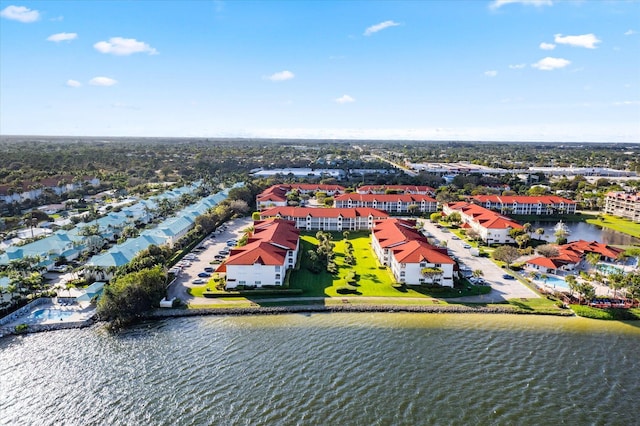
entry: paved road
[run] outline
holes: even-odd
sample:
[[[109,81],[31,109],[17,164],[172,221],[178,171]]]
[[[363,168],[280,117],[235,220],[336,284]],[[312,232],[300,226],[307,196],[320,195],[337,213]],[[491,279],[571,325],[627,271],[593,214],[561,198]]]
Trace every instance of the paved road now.
[[[252,221],[250,217],[231,220],[222,225],[225,229],[218,233],[217,231],[213,233],[214,238],[207,237],[200,245],[204,247],[204,250],[198,253],[194,252],[195,260],[192,260],[190,266],[184,268],[177,278],[169,287],[167,291],[169,299],[176,297],[189,304],[205,304],[224,303],[222,300],[216,299],[195,298],[188,293],[188,288],[199,286],[204,286],[207,284],[193,284],[192,281],[198,278],[198,273],[203,272],[205,267],[213,267],[214,269],[219,265],[211,264],[215,257],[223,248],[227,247],[226,242],[231,239],[239,239],[243,234],[243,230],[252,225]]]
[[[487,258],[471,256],[469,250],[463,248],[464,241],[452,239],[453,234],[443,232],[430,223],[425,223],[425,229],[432,234],[439,240],[446,240],[448,248],[452,249],[456,256],[473,270],[480,269],[484,271],[484,279],[492,286],[492,292],[486,295],[473,296],[451,299],[451,302],[488,303],[502,302],[508,299],[517,298],[535,298],[540,296],[517,280],[506,280],[502,278],[504,271]],[[227,304],[231,302],[218,299],[197,298],[188,294],[188,288],[207,284],[192,284],[193,280],[197,278],[197,274],[203,271],[206,266],[217,266],[209,264],[217,253],[226,246],[226,241],[233,238],[237,239],[242,235],[242,231],[252,224],[251,218],[241,218],[225,223],[225,229],[220,233],[215,233],[215,237],[205,239],[201,245],[206,249],[198,253],[194,253],[196,258],[189,267],[184,268],[182,272],[168,289],[168,298],[177,297],[192,306],[218,304]],[[326,298],[318,297],[309,298],[301,297],[282,297],[270,301],[307,301],[314,300],[321,302]],[[371,302],[392,303],[389,298],[382,298],[367,297],[366,299]],[[350,299],[347,297],[341,297],[338,299]],[[362,296],[357,300],[365,300]]]
[[[447,242],[447,248],[451,249],[461,262],[473,270],[479,269],[483,271],[483,279],[492,286],[492,290],[490,294],[482,296],[474,296],[455,299],[461,302],[497,302],[517,298],[536,298],[540,296],[535,292],[517,280],[506,280],[501,277],[505,274],[505,270],[500,268],[488,258],[472,256],[469,249],[463,248],[464,241],[451,239],[455,235],[450,232],[443,232],[428,220],[424,226],[425,230],[435,236],[438,240]]]

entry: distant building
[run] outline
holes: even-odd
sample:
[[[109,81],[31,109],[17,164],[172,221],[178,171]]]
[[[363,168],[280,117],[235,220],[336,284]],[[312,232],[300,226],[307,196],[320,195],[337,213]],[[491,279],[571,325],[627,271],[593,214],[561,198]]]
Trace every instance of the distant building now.
[[[261,219],[278,218],[294,221],[297,228],[303,230],[343,231],[348,230],[360,230],[373,228],[374,221],[387,218],[388,214],[383,211],[371,208],[319,208],[297,207],[275,207],[260,212]]]
[[[640,222],[640,193],[612,192],[606,193],[604,212],[607,214],[629,219],[635,222]]]
[[[334,207],[341,208],[368,207],[385,211],[391,213],[411,213],[412,206],[415,206],[415,213],[428,213],[437,211],[437,201],[433,198],[427,195],[419,194],[395,194],[373,193],[348,193],[339,195],[334,198]]]
[[[334,178],[340,180],[345,177],[345,172],[341,169],[322,169],[300,168],[285,168],[283,169],[264,169],[253,172],[253,175],[257,177],[270,177],[278,175],[287,176],[291,175],[297,178]]]
[[[294,183],[292,184],[279,184],[271,186],[256,196],[256,205],[258,210],[274,207],[285,206],[287,205],[287,197],[291,192],[295,190],[302,194],[314,194],[318,192],[323,192],[330,196],[344,193],[345,188],[339,185]]]
[[[483,195],[471,197],[474,202],[488,209],[497,211],[502,214],[531,215],[571,214],[575,214],[577,202],[558,196],[523,196]]]
[[[620,177],[637,176],[636,172],[624,170],[619,170],[602,167],[529,167],[529,171],[532,173],[542,173],[548,176],[574,176],[578,175],[585,176]]]
[[[376,222],[371,234],[373,250],[381,264],[390,267],[396,282],[410,285],[431,284],[453,287],[453,280],[455,261],[448,256],[445,248],[438,248],[428,243],[427,239],[418,232],[415,221],[396,219],[388,219]]]
[[[450,203],[443,206],[443,213],[448,215],[456,211],[460,213],[463,223],[461,227],[475,230],[483,241],[488,244],[496,244],[515,243],[514,239],[509,234],[510,229],[522,229],[522,225],[498,213],[476,204],[463,202]]]
[[[435,194],[435,189],[431,187],[427,186],[405,185],[364,185],[356,189],[357,194],[386,194],[387,192],[391,192],[407,194],[420,194],[434,196]]]

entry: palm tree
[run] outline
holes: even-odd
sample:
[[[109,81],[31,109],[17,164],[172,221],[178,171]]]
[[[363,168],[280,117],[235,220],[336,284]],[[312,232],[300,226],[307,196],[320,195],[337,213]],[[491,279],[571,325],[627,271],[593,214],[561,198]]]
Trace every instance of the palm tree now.
[[[544,228],[538,228],[535,230],[535,234],[538,235],[538,239],[540,240],[541,239],[545,232]]]
[[[591,252],[586,254],[585,259],[588,264],[592,266],[591,267],[595,269],[597,264],[600,260],[600,253]]]

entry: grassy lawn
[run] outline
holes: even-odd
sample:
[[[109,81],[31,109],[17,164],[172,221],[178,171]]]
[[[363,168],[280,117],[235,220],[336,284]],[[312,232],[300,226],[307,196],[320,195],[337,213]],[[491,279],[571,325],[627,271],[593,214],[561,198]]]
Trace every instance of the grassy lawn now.
[[[566,309],[559,308],[556,304],[556,302],[548,299],[544,297],[539,298],[515,299],[508,300],[508,304],[517,308],[521,310],[528,311],[539,313],[557,313],[560,311],[566,311]]]
[[[640,320],[640,308],[622,309],[616,309],[612,308],[608,309],[603,309],[581,305],[570,305],[571,309],[579,316],[593,319],[608,320]]]
[[[427,289],[416,286],[397,289],[393,287],[395,280],[388,268],[381,268],[370,244],[370,233],[366,231],[351,232],[348,239],[353,245],[356,264],[352,266],[345,265],[344,260],[345,244],[341,233],[333,233],[336,254],[335,261],[338,267],[338,274],[334,276],[324,271],[317,274],[308,271],[308,260],[307,252],[316,248],[318,242],[314,234],[301,234],[301,242],[302,258],[300,268],[291,272],[290,287],[302,289],[306,297],[351,297],[355,294],[341,295],[336,290],[346,284],[345,278],[350,271],[354,271],[358,276],[356,296],[387,297],[434,298],[455,297],[470,295],[477,295],[479,290],[474,287],[466,287],[462,290],[445,288],[441,289]]]
[[[635,223],[629,220],[609,215],[601,215],[605,220],[601,220],[596,218],[592,219],[589,219],[585,222],[598,226],[607,228],[633,236],[640,239],[640,223]]]
[[[298,270],[292,272],[290,283],[290,288],[303,288],[305,296],[344,297],[335,291],[341,286],[345,285],[345,278],[348,272],[352,270],[360,277],[358,281],[358,291],[361,295],[370,296],[388,296],[427,297],[409,289],[405,294],[391,286],[396,282],[387,268],[382,269],[378,267],[378,262],[371,248],[369,232],[362,231],[358,232],[350,232],[349,241],[353,244],[356,266],[344,265],[344,255],[345,249],[343,236],[339,233],[332,233],[335,245],[335,261],[338,268],[338,274],[334,276],[324,271],[314,274],[308,270],[308,250],[314,250],[318,243],[315,235],[305,234],[301,235],[302,265]]]

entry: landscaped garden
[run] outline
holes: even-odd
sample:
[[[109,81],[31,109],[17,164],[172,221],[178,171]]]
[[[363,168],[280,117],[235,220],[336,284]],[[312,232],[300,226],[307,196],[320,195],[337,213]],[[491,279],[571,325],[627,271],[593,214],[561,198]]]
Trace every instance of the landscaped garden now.
[[[292,272],[290,283],[290,288],[301,288],[304,292],[304,296],[339,297],[347,295],[351,296],[355,295],[381,297],[412,297],[416,298],[447,297],[458,297],[464,295],[477,295],[479,290],[474,285],[458,289],[443,288],[428,288],[424,286],[398,286],[390,271],[379,263],[371,247],[370,233],[366,231],[350,231],[345,241],[344,234],[337,232],[331,233],[334,253],[333,260],[336,266],[337,274],[331,274],[325,270],[313,272],[312,258],[308,254],[310,250],[314,252],[320,243],[315,234],[303,233],[300,240],[302,253],[301,262],[298,269]],[[346,241],[350,242],[353,248],[353,256],[355,263],[350,265],[346,262],[347,256]]]

